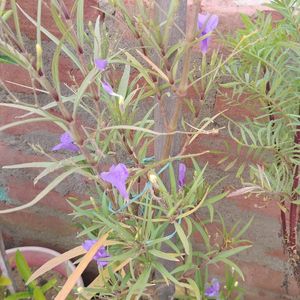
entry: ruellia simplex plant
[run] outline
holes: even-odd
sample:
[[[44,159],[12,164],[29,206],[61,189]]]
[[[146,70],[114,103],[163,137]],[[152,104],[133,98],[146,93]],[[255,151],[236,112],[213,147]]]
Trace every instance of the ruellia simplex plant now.
[[[237,44],[242,51],[227,64],[225,70],[229,80],[222,86],[232,89],[237,102],[244,103],[251,103],[257,109],[257,116],[240,123],[231,120],[229,130],[233,138],[243,147],[248,148],[249,164],[243,163],[238,170],[240,174],[244,174],[248,166],[250,171],[250,178],[242,175],[244,187],[232,193],[232,195],[253,194],[259,195],[266,207],[272,201],[276,201],[281,214],[281,227],[283,244],[294,272],[295,279],[300,285],[300,261],[297,234],[299,226],[299,192],[300,136],[300,79],[300,39],[299,30],[300,26],[299,7],[299,1],[287,0],[275,0],[269,5],[271,9],[281,14],[281,20],[273,22],[270,15],[260,14],[255,22],[243,15],[244,29],[237,31],[236,36],[228,39],[228,46],[236,49]],[[233,127],[239,129],[239,136],[233,133]],[[241,41],[242,37],[251,34],[251,38]]]
[[[8,10],[6,1],[1,0],[1,16],[0,45],[1,61],[15,64],[27,70],[31,78],[32,102],[20,99],[8,89],[5,81],[0,82],[10,97],[10,103],[1,103],[1,106],[25,111],[15,122],[2,126],[1,130],[34,122],[52,122],[63,130],[58,142],[50,150],[40,145],[32,145],[33,149],[47,158],[45,162],[35,162],[12,165],[4,168],[42,168],[41,172],[33,182],[50,177],[48,186],[30,202],[21,206],[2,210],[0,214],[11,213],[33,206],[65,180],[75,174],[81,175],[88,183],[86,199],[68,199],[73,209],[74,220],[80,225],[79,241],[84,238],[83,244],[50,261],[30,277],[30,282],[62,261],[80,256],[77,266],[55,299],[65,299],[74,287],[78,278],[93,259],[97,262],[99,274],[89,286],[75,291],[80,299],[161,299],[171,296],[180,299],[240,299],[242,294],[236,278],[244,275],[230,257],[252,246],[249,242],[240,239],[251,223],[247,222],[242,228],[235,225],[228,230],[221,215],[216,216],[214,205],[229,193],[214,193],[220,182],[208,184],[205,179],[206,166],[200,166],[196,158],[206,153],[188,154],[186,148],[200,135],[216,135],[219,129],[213,127],[215,117],[200,118],[201,107],[208,99],[210,91],[216,88],[221,68],[241,50],[239,43],[227,59],[217,50],[207,54],[211,37],[218,24],[218,16],[200,12],[200,0],[136,2],[134,14],[121,0],[111,1],[111,14],[94,7],[100,12],[95,22],[84,19],[84,0],[76,0],[72,9],[68,9],[63,1],[52,0],[48,6],[41,0],[37,0],[37,17],[32,19],[15,0],[10,0]],[[19,24],[20,13],[36,26],[36,43],[35,52],[28,52]],[[62,56],[68,58],[79,71],[82,79],[72,77],[73,85],[65,86],[60,81],[59,61]],[[41,11],[48,8],[62,37],[56,37],[41,25]],[[43,33],[55,46],[50,69],[44,62]],[[135,37],[135,45],[121,48],[122,35],[119,39],[121,29]],[[217,242],[209,232],[208,225],[214,222],[221,224]],[[223,268],[222,281],[213,276],[216,264]],[[38,97],[47,93],[49,101],[42,104]],[[201,236],[201,245],[192,242],[195,235]],[[197,95],[196,100],[189,96],[191,91]],[[201,60],[193,61],[194,52]],[[13,21],[14,29],[9,26],[8,21]],[[187,20],[183,26],[177,24],[183,20]],[[190,166],[190,177],[187,173],[188,162]]]

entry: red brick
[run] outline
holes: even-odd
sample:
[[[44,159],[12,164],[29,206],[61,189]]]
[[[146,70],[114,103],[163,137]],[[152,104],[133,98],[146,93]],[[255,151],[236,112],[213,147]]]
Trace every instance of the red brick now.
[[[280,213],[280,209],[276,202],[277,201],[270,201],[266,202],[261,199],[261,198],[254,196],[256,195],[251,195],[249,196],[244,196],[246,197],[240,196],[227,198],[226,201],[228,201],[235,204],[236,206],[242,210],[249,211],[253,211],[253,213],[261,215],[266,215],[274,218],[279,219]]]
[[[15,150],[14,148],[7,145],[3,142],[0,141],[0,166],[16,164],[21,163],[39,161],[45,161],[45,158],[42,157],[37,155],[31,155],[25,154],[21,151],[19,150]]]
[[[247,96],[245,95],[241,96],[239,100],[232,98],[232,91],[230,90],[221,89],[221,94],[217,94],[214,110],[215,114],[222,112],[226,116],[235,120],[245,120],[247,117],[252,118],[258,115],[257,114],[259,109],[259,105],[257,105],[251,101],[247,101]]]
[[[29,202],[46,187],[44,184],[39,183],[34,186],[31,181],[24,180],[20,180],[13,178],[9,178],[7,183],[8,189],[8,193],[9,199],[17,200],[24,204]],[[38,206],[42,206],[51,208],[56,211],[67,212],[65,213],[70,213],[72,210],[70,206],[66,200],[69,195],[63,196],[58,193],[57,191],[52,191],[46,195],[38,204]]]
[[[259,289],[257,290],[272,292],[279,295],[286,295],[286,291],[282,286],[284,279],[284,274],[267,267],[262,264],[243,262],[239,261],[238,265],[242,270],[244,274],[245,278],[245,284],[249,290],[254,289]],[[294,296],[299,295],[299,290],[295,281],[290,277],[289,284],[289,295]]]
[[[49,233],[50,232],[58,234],[62,236],[74,235],[76,231],[75,227],[71,225],[69,221],[64,221],[57,217],[47,215],[43,212],[39,213],[35,213],[31,212],[27,208],[27,210],[18,211],[13,213],[5,214],[1,214],[1,224],[7,224],[12,226],[13,224],[16,228],[20,228],[29,229],[35,231],[45,232]],[[7,205],[3,203],[0,203],[0,209],[2,210],[13,207],[11,205]]]
[[[14,92],[27,93],[31,94],[32,90],[25,87],[20,86],[16,84],[19,84],[25,86],[31,87],[31,79],[29,74],[28,71],[23,68],[16,65],[0,63],[0,78],[5,84],[10,91]],[[15,84],[10,83],[8,81],[15,83],[17,83]]]
[[[9,128],[4,131],[8,134],[15,135],[20,135],[33,132],[36,131],[44,130],[51,133],[55,133],[57,134],[62,132],[62,129],[60,128],[52,122],[35,122],[31,123],[26,123],[26,125],[21,125]],[[8,124],[11,123],[32,118],[40,117],[39,115],[33,114],[26,118],[18,118],[21,116],[27,113],[26,111],[19,109],[1,106],[0,109],[0,127]]]
[[[198,160],[204,162],[204,163],[209,162],[209,164],[219,169],[224,170],[229,163],[237,158],[236,167],[237,167],[242,163],[246,161],[250,163],[251,161],[256,163],[259,161],[254,161],[251,157],[247,155],[248,147],[242,147],[238,152],[238,145],[234,140],[229,137],[224,136],[220,134],[203,135],[199,135],[187,148],[186,153],[194,153],[192,154],[201,153],[206,151],[210,152],[202,155],[198,156]],[[227,156],[229,157],[227,161],[219,165],[219,160]],[[225,147],[226,143],[230,151]]]
[[[299,296],[299,290],[295,281],[291,276],[289,281],[289,285],[288,294],[291,298],[285,298],[287,295],[285,288],[282,286],[284,279],[284,273],[280,272],[268,267],[262,263],[260,264],[255,263],[251,262],[246,262],[239,260],[234,260],[242,271],[245,279],[244,283],[239,277],[238,280],[240,285],[245,289],[246,295],[245,299],[250,300],[258,300],[262,299],[266,300],[293,299],[292,297]],[[219,277],[223,276],[224,272],[224,264],[216,264],[218,265],[210,266],[209,272],[210,277],[219,276]],[[293,298],[295,300],[298,298]]]
[[[288,256],[286,252],[285,254],[283,248],[279,248],[281,249],[272,249],[268,251],[265,251],[265,255],[268,256],[269,256],[273,257],[282,261],[287,261]]]
[[[66,85],[71,86],[75,84],[75,83],[79,85],[81,84],[84,78],[81,72],[72,62],[69,58],[62,56],[60,57],[59,66],[59,76],[61,83],[65,83]],[[74,83],[73,79],[74,77],[75,81]]]

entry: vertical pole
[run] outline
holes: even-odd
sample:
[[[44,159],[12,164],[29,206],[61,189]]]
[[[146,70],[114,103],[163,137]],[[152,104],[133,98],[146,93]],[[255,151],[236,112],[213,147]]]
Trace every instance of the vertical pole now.
[[[157,100],[160,105],[164,105],[166,113],[167,118],[169,121],[173,114],[176,100],[176,96],[173,91],[169,90],[168,92],[163,95]],[[179,7],[176,14],[175,21],[180,29],[184,32],[186,27],[186,22],[187,0],[179,0]],[[170,1],[162,0],[156,0],[157,5],[155,7],[155,14],[159,23],[163,23],[166,19],[166,15],[168,11],[170,5]],[[167,132],[159,107],[156,107],[154,114],[155,126],[155,130],[161,132]],[[166,138],[165,136],[161,136],[156,139],[154,149],[156,160],[162,159],[163,151],[164,146]],[[168,46],[175,44],[180,40],[184,38],[174,25],[170,33],[169,44]],[[175,136],[173,146],[170,154],[174,155],[179,152],[180,148],[180,141],[179,136]],[[158,58],[155,64],[162,65]],[[182,64],[178,69],[178,73],[179,75],[182,68]]]

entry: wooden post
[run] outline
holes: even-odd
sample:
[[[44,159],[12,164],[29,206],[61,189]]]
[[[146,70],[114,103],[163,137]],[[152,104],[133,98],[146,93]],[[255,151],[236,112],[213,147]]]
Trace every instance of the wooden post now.
[[[164,105],[166,113],[167,118],[169,121],[174,112],[175,103],[177,98],[175,94],[170,90],[166,93],[159,99],[156,100],[161,101],[160,105]],[[179,8],[175,20],[181,30],[185,33],[186,26],[186,22],[187,0],[179,0]],[[163,23],[165,21],[167,12],[170,5],[170,1],[160,0],[156,0],[155,14],[159,23]],[[155,126],[155,130],[161,132],[167,132],[161,113],[160,108],[156,107],[154,114]],[[165,143],[166,137],[164,136],[156,138],[155,143],[154,152],[157,161],[162,159],[163,151]],[[177,43],[179,40],[184,38],[177,28],[173,26],[170,33],[169,46]],[[174,155],[179,152],[181,144],[180,142],[180,138],[177,134],[174,139],[174,141],[170,155]],[[155,62],[157,65],[161,65],[161,62],[159,60]],[[180,75],[180,69],[182,69],[182,63],[179,68],[178,72]]]

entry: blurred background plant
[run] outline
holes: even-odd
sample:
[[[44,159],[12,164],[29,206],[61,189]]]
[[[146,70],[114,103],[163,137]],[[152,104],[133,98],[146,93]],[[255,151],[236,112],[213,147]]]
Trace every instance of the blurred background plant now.
[[[281,214],[281,219],[283,246],[288,254],[291,265],[293,269],[296,281],[300,284],[300,264],[297,234],[299,221],[299,187],[300,143],[300,76],[300,37],[299,33],[300,25],[299,7],[300,3],[296,0],[273,0],[269,7],[281,14],[281,19],[274,24],[270,15],[259,14],[255,21],[243,15],[244,28],[237,31],[236,36],[227,38],[227,45],[232,49],[240,49],[239,53],[229,61],[224,70],[227,77],[227,82],[223,84],[223,88],[229,88],[234,93],[227,98],[231,103],[244,105],[250,102],[257,112],[255,118],[247,118],[242,122],[230,121],[229,131],[232,137],[240,146],[239,150],[246,149],[249,161],[242,164],[238,171],[245,187],[231,193],[231,197],[246,194],[254,194],[261,197],[264,206],[268,206],[271,201],[276,201]],[[232,166],[238,163],[238,158],[234,159]],[[229,161],[231,157],[227,156],[223,160]],[[252,35],[248,40],[243,37]],[[246,175],[249,171],[250,177]]]
[[[0,274],[0,299],[7,300],[29,299],[40,300],[45,300],[52,296],[49,293],[50,290],[56,288],[58,291],[57,283],[57,279],[54,277],[47,280],[42,280],[43,282],[32,281],[28,286],[24,286],[24,283],[29,279],[32,274],[32,270],[29,266],[23,254],[18,250],[16,252],[14,260],[15,260],[15,268],[12,268],[11,263],[6,254],[4,246],[4,243],[1,231],[0,232],[0,267],[1,265]]]
[[[9,0],[10,10],[6,9],[6,0],[1,0],[1,16],[0,45],[1,59],[9,63],[14,63],[28,71],[31,77],[33,96],[32,103],[25,102],[9,91],[5,82],[0,82],[11,98],[11,103],[1,103],[0,106],[20,109],[25,111],[16,122],[4,125],[1,130],[34,122],[51,122],[62,128],[62,134],[50,152],[36,144],[33,149],[48,158],[43,162],[33,162],[8,166],[4,168],[42,168],[41,173],[34,179],[35,183],[54,174],[54,178],[30,203],[0,211],[0,213],[12,213],[35,205],[63,181],[75,174],[83,176],[89,183],[87,192],[89,199],[69,199],[75,220],[81,228],[78,238],[86,240],[83,244],[50,261],[29,278],[28,283],[65,260],[80,256],[77,266],[55,299],[66,299],[79,277],[93,259],[98,263],[99,274],[88,287],[77,290],[79,299],[168,299],[175,296],[179,299],[241,299],[242,291],[238,285],[237,276],[243,278],[242,272],[230,257],[252,246],[249,242],[241,239],[250,224],[225,226],[221,215],[216,215],[214,205],[229,193],[215,193],[220,181],[209,185],[205,178],[206,166],[200,166],[195,159],[205,153],[188,154],[186,148],[200,135],[216,134],[221,130],[213,127],[215,117],[202,117],[200,113],[202,106],[216,87],[221,68],[240,51],[238,43],[226,60],[217,49],[207,54],[212,33],[218,25],[218,16],[200,13],[200,1],[136,1],[135,12],[129,12],[122,0],[111,1],[112,13],[100,10],[96,22],[84,23],[84,0],[75,1],[72,10],[68,10],[63,1],[51,0],[50,7],[53,19],[62,36],[58,38],[41,25],[42,0],[38,0],[36,20],[29,16],[15,0]],[[59,74],[59,61],[61,56],[67,56],[80,72],[82,79],[73,78],[73,84],[66,87],[61,85]],[[35,52],[30,52],[25,46],[18,19],[18,14],[23,14],[37,29]],[[122,50],[119,46],[118,32],[114,32],[110,21],[131,31],[137,42],[136,46]],[[42,33],[46,35],[56,46],[50,70],[43,61]],[[209,232],[210,224],[220,224],[221,229],[216,237]],[[39,101],[39,93],[48,94],[52,100],[45,104]],[[192,49],[197,49],[198,60],[193,62]],[[193,240],[196,235],[201,237],[201,244],[195,244]],[[197,102],[189,95],[192,90],[197,96]],[[54,152],[62,151],[67,155],[62,158]],[[217,269],[220,274],[220,280],[213,275]],[[14,29],[7,23],[8,19],[12,21]],[[245,36],[243,41],[248,43],[249,36]]]

